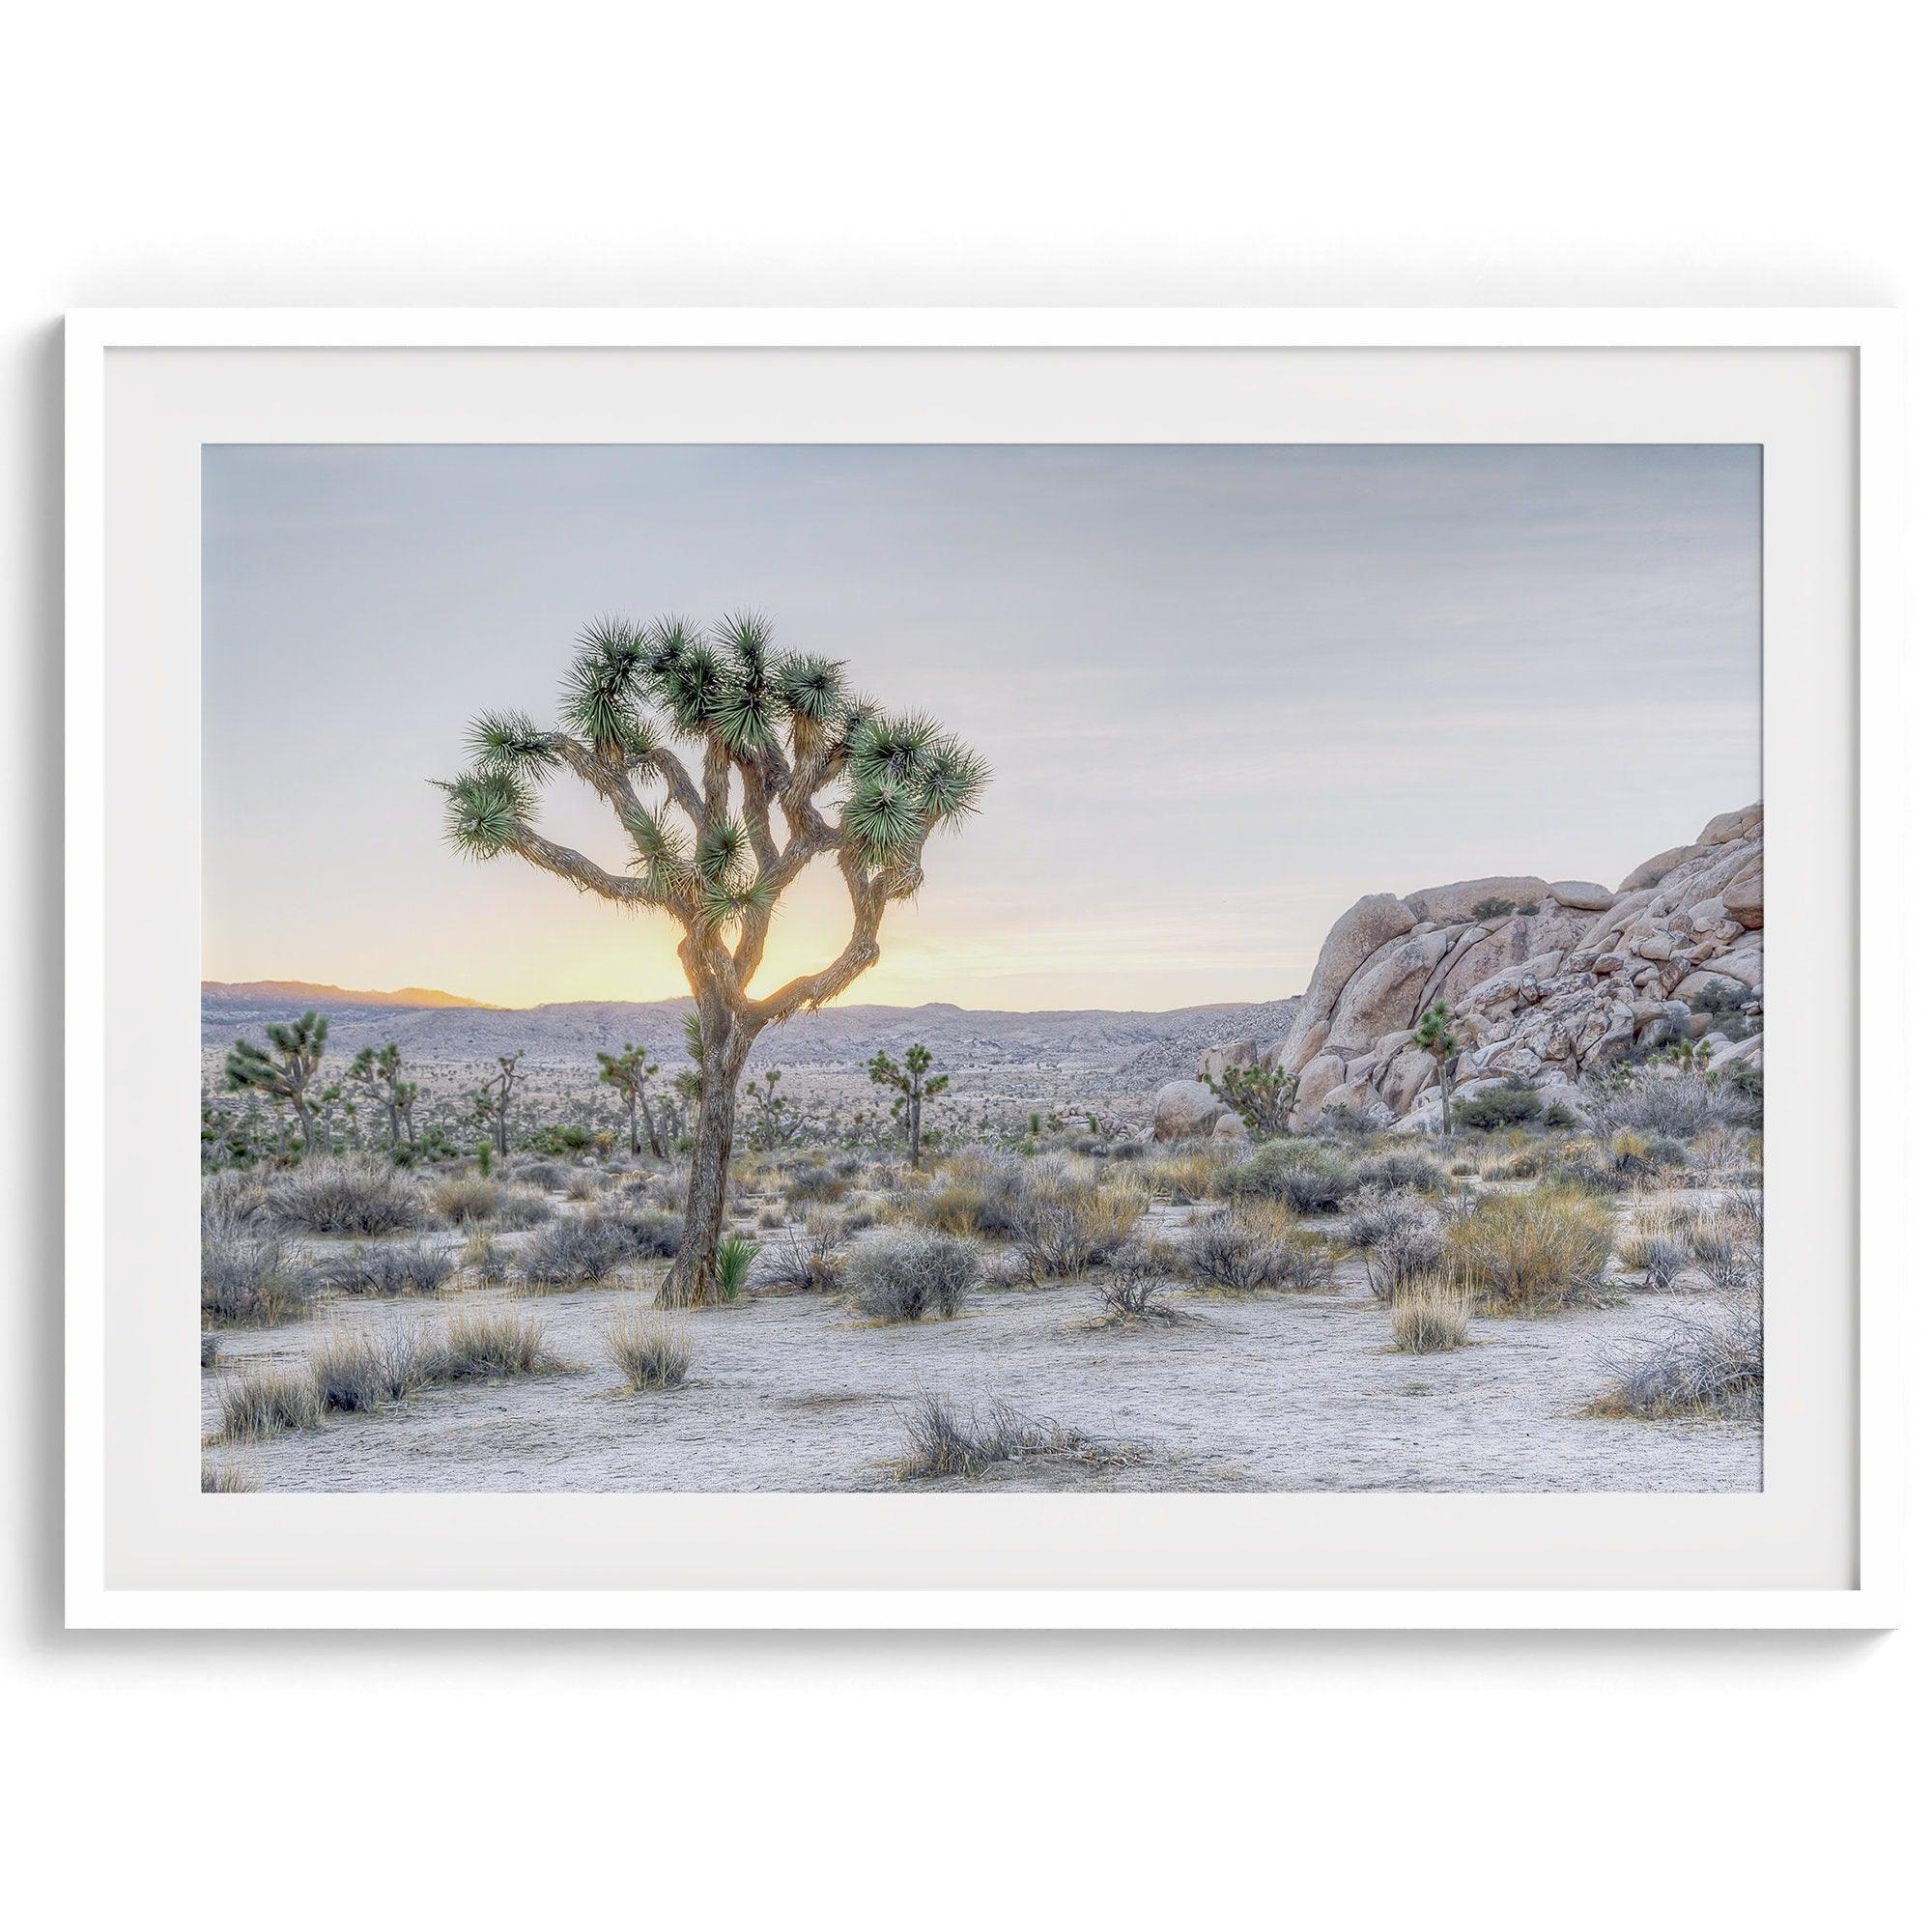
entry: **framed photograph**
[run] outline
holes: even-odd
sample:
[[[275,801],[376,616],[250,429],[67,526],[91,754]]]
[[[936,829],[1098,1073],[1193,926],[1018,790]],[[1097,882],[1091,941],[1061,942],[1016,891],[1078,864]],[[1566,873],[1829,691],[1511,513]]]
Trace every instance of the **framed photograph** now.
[[[68,319],[68,1619],[81,1627],[1861,1627],[1896,1620],[1902,1534],[1903,1091],[1885,1046],[1904,1025],[1900,382],[1892,318],[1846,311],[84,311]]]

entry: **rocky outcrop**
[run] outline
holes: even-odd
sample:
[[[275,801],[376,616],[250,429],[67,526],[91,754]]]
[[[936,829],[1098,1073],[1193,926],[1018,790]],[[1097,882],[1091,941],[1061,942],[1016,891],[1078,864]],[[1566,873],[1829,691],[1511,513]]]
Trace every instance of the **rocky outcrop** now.
[[[1440,1120],[1434,1063],[1409,1042],[1422,1014],[1437,998],[1449,1005],[1463,1050],[1458,1066],[1459,1096],[1514,1076],[1581,1108],[1578,1082],[1628,1049],[1706,1031],[1710,1015],[1690,1009],[1700,991],[1726,989],[1762,1013],[1763,839],[1761,805],[1714,817],[1696,839],[1648,858],[1612,890],[1591,882],[1507,875],[1361,898],[1330,929],[1289,1032],[1261,1054],[1262,1063],[1299,1075],[1297,1119],[1306,1123],[1326,1108],[1345,1106],[1406,1128]],[[1156,1134],[1212,1133],[1223,1110],[1199,1081],[1171,1083],[1156,1103]],[[1203,1075],[1253,1063],[1254,1042],[1241,1040],[1203,1055]],[[1721,1039],[1715,1057],[1762,1059],[1762,1033],[1746,1042]]]

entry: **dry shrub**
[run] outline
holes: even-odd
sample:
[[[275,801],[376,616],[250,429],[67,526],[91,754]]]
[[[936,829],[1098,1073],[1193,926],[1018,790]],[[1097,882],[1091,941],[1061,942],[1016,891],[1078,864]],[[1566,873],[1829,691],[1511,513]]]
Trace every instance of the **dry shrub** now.
[[[1441,1261],[1444,1243],[1442,1216],[1417,1203],[1399,1197],[1369,1198],[1357,1205],[1347,1227],[1347,1239],[1365,1256],[1369,1286],[1377,1300],[1391,1301],[1404,1289],[1430,1276]]]
[[[1257,1199],[1278,1202],[1302,1214],[1325,1214],[1338,1210],[1354,1185],[1354,1168],[1318,1141],[1290,1139],[1263,1144],[1251,1156],[1222,1171],[1218,1190],[1231,1200]]]
[[[306,1161],[297,1170],[270,1182],[265,1191],[264,1211],[276,1225],[293,1231],[320,1235],[380,1236],[420,1228],[426,1220],[425,1204],[412,1183],[391,1165],[334,1158]]]
[[[1099,1320],[1103,1324],[1178,1323],[1182,1316],[1164,1299],[1169,1284],[1166,1273],[1154,1256],[1145,1248],[1130,1245],[1116,1256],[1096,1290],[1100,1309]]]
[[[1611,1256],[1613,1221],[1606,1204],[1586,1192],[1542,1184],[1522,1194],[1492,1194],[1446,1226],[1443,1250],[1448,1270],[1468,1283],[1484,1313],[1532,1314],[1602,1300],[1604,1270]]]
[[[1325,1240],[1295,1224],[1292,1211],[1276,1202],[1247,1200],[1196,1223],[1182,1237],[1179,1251],[1183,1264],[1198,1280],[1224,1293],[1239,1294],[1274,1290],[1316,1291],[1332,1285],[1335,1260]]]
[[[205,1493],[245,1493],[255,1492],[259,1485],[235,1464],[217,1463],[204,1458],[201,1466],[201,1491]]]
[[[1761,1297],[1752,1291],[1725,1295],[1715,1314],[1701,1319],[1680,1318],[1668,1321],[1660,1335],[1632,1349],[1610,1365],[1611,1384],[1585,1411],[1597,1417],[1655,1420],[1694,1415],[1759,1421],[1763,1408],[1763,1321]]]
[[[654,1309],[638,1309],[618,1316],[606,1330],[607,1349],[633,1394],[680,1386],[687,1380],[694,1354],[687,1324]]]
[[[298,1316],[321,1284],[317,1271],[294,1246],[277,1236],[259,1235],[225,1211],[204,1214],[202,1226],[201,1306],[204,1321],[221,1325],[274,1325]]]
[[[1412,1353],[1439,1352],[1461,1347],[1466,1342],[1471,1298],[1463,1284],[1440,1274],[1406,1282],[1395,1293],[1390,1303],[1393,1341],[1398,1349]]]
[[[1144,1171],[1155,1194],[1169,1197],[1183,1205],[1191,1205],[1217,1198],[1222,1174],[1230,1162],[1203,1149],[1166,1155],[1149,1162]]]
[[[822,1213],[811,1216],[803,1231],[795,1230],[760,1249],[750,1283],[753,1289],[766,1293],[823,1293],[838,1288],[845,1264],[839,1223],[830,1214]]]
[[[370,1245],[332,1259],[323,1274],[327,1287],[339,1294],[354,1296],[419,1296],[437,1293],[455,1273],[456,1260],[448,1250],[421,1241],[395,1247]]]
[[[903,1228],[874,1230],[855,1243],[845,1269],[845,1283],[861,1311],[874,1321],[885,1322],[913,1321],[929,1312],[948,1318],[955,1315],[967,1291],[980,1278],[981,1263],[978,1249],[961,1237]]]

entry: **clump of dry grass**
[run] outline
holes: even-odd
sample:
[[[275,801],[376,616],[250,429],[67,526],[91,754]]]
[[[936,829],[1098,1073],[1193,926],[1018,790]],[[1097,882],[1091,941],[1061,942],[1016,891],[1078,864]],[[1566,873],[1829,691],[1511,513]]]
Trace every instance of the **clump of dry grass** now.
[[[483,1379],[547,1374],[563,1366],[548,1350],[542,1325],[531,1316],[507,1313],[480,1314],[460,1315],[450,1321],[441,1343],[441,1360],[438,1379]]]
[[[1449,1350],[1466,1344],[1470,1304],[1469,1293],[1462,1284],[1439,1274],[1403,1283],[1390,1301],[1392,1335],[1397,1349],[1418,1354]]]
[[[265,1368],[245,1372],[221,1386],[218,1397],[220,1420],[215,1439],[231,1442],[261,1440],[284,1432],[317,1427],[323,1416],[323,1402],[314,1378],[309,1373]]]
[[[1448,1223],[1443,1239],[1446,1270],[1468,1284],[1483,1313],[1531,1315],[1603,1300],[1603,1274],[1612,1250],[1612,1215],[1603,1200],[1585,1192],[1544,1184],[1520,1194],[1492,1194]]]
[[[606,1330],[606,1347],[631,1393],[639,1393],[683,1386],[688,1377],[694,1354],[688,1324],[655,1309],[639,1309],[617,1316]]]
[[[378,1337],[331,1335],[310,1358],[309,1372],[324,1409],[342,1412],[370,1412],[427,1387],[442,1378],[446,1365],[441,1345],[397,1331]]]
[[[506,1190],[500,1182],[469,1171],[461,1171],[431,1180],[427,1190],[427,1206],[442,1220],[452,1225],[486,1222],[496,1216]]]
[[[201,1491],[205,1493],[253,1493],[259,1487],[256,1482],[238,1466],[232,1463],[220,1463],[204,1457],[201,1466]]]
[[[1219,1192],[1221,1176],[1230,1163],[1228,1158],[1204,1150],[1193,1150],[1150,1160],[1143,1170],[1154,1193],[1184,1205],[1193,1205],[1215,1198]]]
[[[755,1290],[767,1293],[833,1292],[839,1286],[845,1263],[839,1224],[830,1213],[814,1213],[803,1230],[795,1230],[760,1248],[750,1284]]]
[[[900,1419],[907,1440],[907,1451],[894,1467],[904,1480],[978,1476],[997,1463],[1077,1447],[1083,1439],[1077,1434],[1028,1416],[1009,1402],[995,1400],[982,1412],[937,1396],[923,1395]]]

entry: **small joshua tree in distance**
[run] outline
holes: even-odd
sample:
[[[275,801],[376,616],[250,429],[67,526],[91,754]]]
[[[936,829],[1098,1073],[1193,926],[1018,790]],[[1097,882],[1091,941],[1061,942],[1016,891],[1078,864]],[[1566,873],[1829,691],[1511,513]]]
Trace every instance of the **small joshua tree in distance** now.
[[[414,1146],[413,1110],[419,1091],[416,1083],[404,1080],[402,1056],[398,1045],[392,1040],[379,1049],[364,1045],[354,1057],[345,1076],[348,1085],[360,1090],[384,1107],[387,1122],[387,1144],[392,1153],[405,1144]]]
[[[445,785],[448,838],[463,855],[481,860],[508,854],[625,909],[661,912],[679,929],[678,956],[696,1004],[700,1044],[697,1117],[682,1244],[659,1294],[667,1306],[706,1304],[719,1298],[717,1264],[739,1082],[752,1045],[764,1029],[837,998],[878,959],[885,912],[920,891],[928,836],[973,811],[988,779],[983,761],[926,716],[891,716],[848,690],[842,666],[826,657],[779,651],[763,619],[740,615],[703,632],[673,618],[645,627],[621,619],[599,619],[584,632],[566,676],[558,729],[543,729],[523,713],[484,713],[471,725],[471,767]],[[851,934],[833,959],[758,996],[752,991],[781,896],[821,855],[836,863],[851,904]],[[567,772],[610,808],[628,844],[627,870],[614,873],[543,835],[534,824],[537,785]]]
[[[808,1117],[780,1091],[782,1075],[779,1068],[768,1068],[761,1083],[748,1081],[743,1092],[753,1110],[752,1145],[761,1151],[771,1151],[791,1142],[803,1131]]]
[[[643,1047],[627,1043],[619,1055],[598,1051],[599,1082],[615,1090],[626,1110],[630,1151],[634,1157],[641,1151],[639,1132],[640,1113],[647,1130],[653,1154],[663,1159],[665,1151],[658,1122],[652,1114],[646,1093],[649,1083],[660,1071],[658,1065],[648,1061]]]
[[[1257,1142],[1277,1138],[1288,1133],[1298,1094],[1299,1076],[1269,1066],[1228,1066],[1219,1077],[1209,1077],[1205,1083],[1212,1094],[1239,1117]]]
[[[1452,1130],[1452,1107],[1456,1064],[1462,1050],[1462,1043],[1451,1028],[1449,1008],[1443,1000],[1437,999],[1426,1010],[1411,1037],[1411,1043],[1435,1061],[1441,1099],[1442,1115],[1441,1132],[1446,1143]]]
[[[868,1064],[867,1072],[873,1083],[892,1089],[896,1094],[892,1105],[894,1115],[905,1123],[913,1167],[918,1169],[923,1142],[922,1117],[924,1104],[944,1092],[950,1086],[950,1073],[932,1074],[933,1055],[921,1043],[909,1045],[902,1064],[880,1050]]]
[[[489,1125],[498,1157],[508,1156],[508,1119],[517,1083],[519,1065],[524,1056],[521,1052],[497,1057],[498,1073],[489,1078],[474,1094],[473,1102],[477,1117]]]
[[[292,1023],[270,1022],[265,1029],[269,1051],[240,1037],[227,1055],[224,1071],[229,1089],[254,1091],[292,1108],[302,1136],[304,1153],[315,1150],[318,1126],[309,1094],[326,1051],[328,1021],[311,1009]]]

